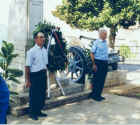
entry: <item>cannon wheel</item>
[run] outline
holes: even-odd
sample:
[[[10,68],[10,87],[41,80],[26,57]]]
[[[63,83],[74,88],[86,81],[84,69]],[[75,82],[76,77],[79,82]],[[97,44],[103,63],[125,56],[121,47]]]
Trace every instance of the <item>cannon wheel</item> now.
[[[74,47],[70,47],[68,50],[67,56],[68,62],[68,63],[65,70],[63,72],[63,77],[65,74],[65,79],[69,79],[76,83],[83,83],[84,80],[83,80],[85,76],[85,69],[86,71],[85,67],[86,69],[85,64],[86,66],[84,52],[83,53],[82,48],[75,46]]]

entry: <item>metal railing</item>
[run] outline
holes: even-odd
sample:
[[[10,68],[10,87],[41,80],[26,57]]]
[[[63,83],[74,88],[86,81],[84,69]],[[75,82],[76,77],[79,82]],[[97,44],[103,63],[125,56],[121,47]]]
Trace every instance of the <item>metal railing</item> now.
[[[126,64],[140,64],[140,46],[131,46],[124,45],[120,46],[115,46],[115,50],[118,50],[120,54],[120,56],[126,57],[125,58],[124,64],[125,63]]]

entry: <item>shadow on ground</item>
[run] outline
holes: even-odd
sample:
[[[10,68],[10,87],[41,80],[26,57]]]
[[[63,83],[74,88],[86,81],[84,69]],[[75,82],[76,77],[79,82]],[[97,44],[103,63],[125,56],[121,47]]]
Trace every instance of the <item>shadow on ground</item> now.
[[[9,124],[47,124],[51,123],[55,124],[60,124],[68,123],[66,124],[87,123],[100,123],[104,124],[108,123],[121,124],[131,124],[140,123],[140,101],[136,99],[132,99],[130,98],[113,95],[105,94],[106,100],[102,102],[96,102],[92,100],[87,100],[71,104],[70,104],[46,111],[44,112],[48,113],[48,117],[46,118],[39,119],[38,121],[33,121],[26,116],[23,116],[18,118],[11,116],[7,117],[9,118]]]

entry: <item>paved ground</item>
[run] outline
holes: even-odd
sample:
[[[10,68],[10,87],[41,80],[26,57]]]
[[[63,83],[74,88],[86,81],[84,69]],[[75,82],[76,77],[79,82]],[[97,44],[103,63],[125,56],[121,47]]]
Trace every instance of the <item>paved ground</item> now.
[[[96,102],[92,100],[87,100],[71,104],[68,104],[64,106],[49,110],[50,111],[44,111],[48,113],[48,117],[39,119],[39,121],[33,121],[26,116],[20,117],[18,118],[11,116],[8,117],[9,124],[47,124],[51,123],[60,124],[66,124],[87,123],[100,123],[105,124],[109,123],[116,124],[133,124],[140,123],[140,100],[124,97],[113,95],[105,94],[104,96],[108,99],[102,102]]]

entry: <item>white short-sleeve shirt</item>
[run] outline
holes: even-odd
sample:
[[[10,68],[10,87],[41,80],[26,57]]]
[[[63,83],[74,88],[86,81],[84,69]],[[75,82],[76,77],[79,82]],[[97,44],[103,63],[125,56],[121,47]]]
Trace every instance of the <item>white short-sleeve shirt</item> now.
[[[28,51],[27,50],[26,62],[26,66],[29,66],[30,67],[30,71],[33,72],[37,72],[44,69],[47,69],[48,59],[47,49],[43,47],[44,48],[40,48],[37,44],[35,46]]]

